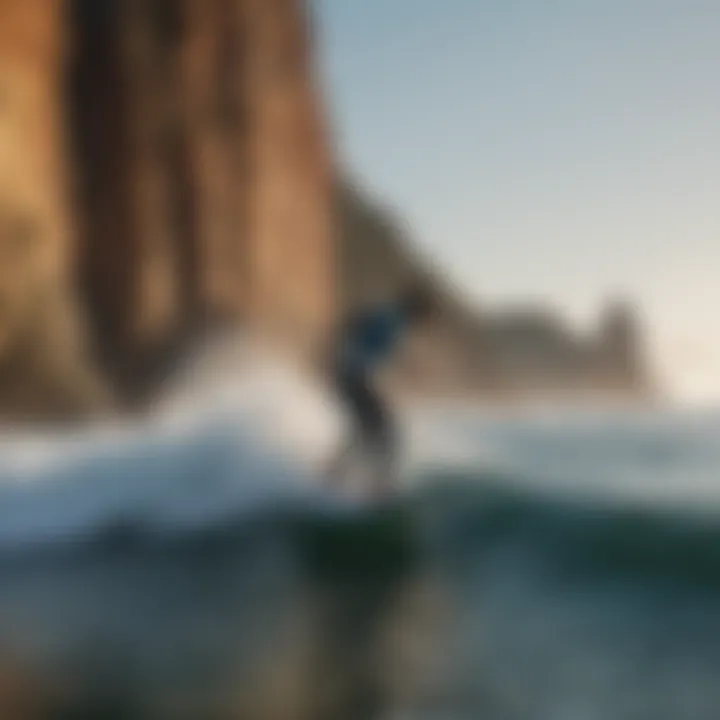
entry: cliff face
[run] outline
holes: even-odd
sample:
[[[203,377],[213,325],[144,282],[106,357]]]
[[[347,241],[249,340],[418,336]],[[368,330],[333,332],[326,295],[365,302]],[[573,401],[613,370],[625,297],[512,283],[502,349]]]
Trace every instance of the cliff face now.
[[[80,285],[106,365],[122,374],[144,375],[143,361],[203,317],[218,314],[287,336],[292,328],[299,336],[313,337],[325,324],[331,303],[328,162],[304,14],[298,0],[70,0],[74,52],[69,73],[69,108],[77,171],[81,245],[79,256]]]
[[[83,350],[79,313],[72,296],[72,225],[68,217],[66,172],[68,168],[63,136],[62,63],[64,48],[61,4],[55,0],[0,0],[0,417],[61,416],[100,409],[106,401]]]
[[[42,416],[49,408],[48,392],[38,390],[37,406],[18,396],[20,387],[41,387],[54,373],[64,394],[81,406],[80,396],[102,397],[94,377],[96,366],[121,396],[138,391],[193,328],[211,315],[247,324],[284,337],[313,338],[327,326],[332,306],[329,164],[304,10],[298,0],[0,0],[0,408],[33,407],[28,413]],[[83,339],[89,343],[94,363],[87,360]]]

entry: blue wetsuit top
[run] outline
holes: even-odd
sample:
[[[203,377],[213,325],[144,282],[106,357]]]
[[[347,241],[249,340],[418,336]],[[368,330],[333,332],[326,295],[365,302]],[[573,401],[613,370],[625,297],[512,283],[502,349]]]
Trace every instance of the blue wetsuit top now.
[[[342,372],[367,374],[376,369],[378,365],[389,359],[404,335],[408,325],[406,314],[400,307],[390,304],[369,309],[356,315],[349,320],[341,332],[336,350],[338,369]]]

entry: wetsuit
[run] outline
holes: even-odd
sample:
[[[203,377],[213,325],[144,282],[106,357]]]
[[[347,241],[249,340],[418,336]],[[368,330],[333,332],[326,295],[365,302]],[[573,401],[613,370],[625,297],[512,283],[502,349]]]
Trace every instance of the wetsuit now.
[[[382,399],[373,385],[372,375],[382,363],[390,359],[403,337],[408,326],[407,319],[402,309],[395,305],[390,304],[371,308],[350,317],[342,327],[335,340],[333,351],[333,377],[337,392],[350,412],[355,424],[355,435],[337,462],[342,462],[345,455],[353,449],[360,449],[376,462],[376,482],[389,483],[393,468],[395,451],[395,431],[392,419]]]

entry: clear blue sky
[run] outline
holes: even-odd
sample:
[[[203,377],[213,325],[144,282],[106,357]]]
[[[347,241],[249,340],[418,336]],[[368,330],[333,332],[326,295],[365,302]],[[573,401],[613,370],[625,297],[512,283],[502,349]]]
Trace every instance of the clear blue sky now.
[[[718,0],[324,0],[314,0],[320,26],[320,56],[330,114],[341,157],[364,182],[404,214],[418,239],[484,305],[542,301],[560,310],[581,328],[590,327],[605,297],[618,292],[636,299],[645,315],[655,362],[663,378],[682,396],[720,400],[720,10]]]

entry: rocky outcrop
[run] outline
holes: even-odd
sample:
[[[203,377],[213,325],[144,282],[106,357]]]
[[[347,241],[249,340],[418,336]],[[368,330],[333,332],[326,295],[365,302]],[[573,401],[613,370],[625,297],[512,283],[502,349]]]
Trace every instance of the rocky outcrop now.
[[[328,159],[306,21],[301,3],[291,0],[70,0],[74,50],[70,71],[70,121],[77,172],[81,244],[79,267],[81,292],[91,316],[93,334],[109,371],[131,383],[147,377],[148,361],[209,315],[219,315],[283,336],[312,337],[324,327],[331,304]]]
[[[73,299],[72,261],[74,256],[72,223],[68,215],[66,191],[67,158],[63,141],[62,62],[64,51],[60,3],[55,0],[0,0],[0,417],[58,417],[103,410],[107,399],[84,349],[80,312]]]
[[[597,332],[586,337],[570,332],[557,318],[537,307],[503,311],[468,306],[445,274],[415,252],[409,234],[400,221],[354,184],[339,180],[335,192],[336,227],[343,305],[351,307],[370,299],[388,295],[407,284],[421,281],[433,290],[438,311],[434,321],[417,342],[413,364],[398,363],[390,374],[391,385],[404,390],[504,402],[541,398],[563,399],[646,400],[654,394],[643,350],[642,330],[631,306],[613,302],[602,316]]]
[[[329,164],[305,10],[299,0],[0,0],[0,408],[12,417],[74,414],[106,406],[108,396],[95,376],[98,368],[115,397],[128,399],[149,389],[188,335],[212,316],[243,323],[287,340],[312,339],[326,328],[333,304]]]

